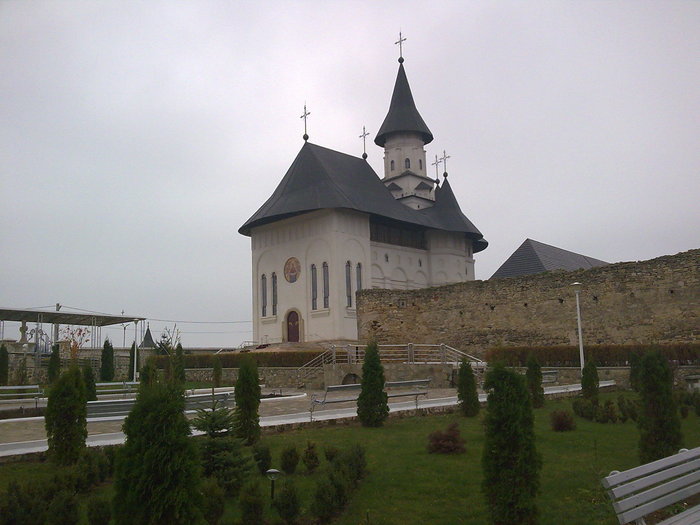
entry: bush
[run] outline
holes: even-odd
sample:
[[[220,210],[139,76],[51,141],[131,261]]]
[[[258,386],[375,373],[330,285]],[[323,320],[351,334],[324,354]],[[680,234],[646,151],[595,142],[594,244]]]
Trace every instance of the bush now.
[[[58,344],[53,344],[51,354],[49,360],[47,373],[47,377],[49,384],[53,384],[57,380],[60,375],[61,362],[60,359],[60,348]]]
[[[185,366],[184,351],[182,345],[178,342],[172,359],[173,377],[172,379],[177,382],[182,384],[186,381]]]
[[[331,464],[338,455],[340,451],[337,447],[331,446],[330,445],[324,447],[324,455],[326,459]]]
[[[681,405],[679,408],[681,418],[684,419],[685,419],[688,417],[689,413],[689,407],[686,405]]]
[[[541,367],[534,356],[530,355],[527,361],[527,365],[526,378],[532,404],[533,408],[541,408],[545,403],[544,389],[542,386],[542,378]]]
[[[281,470],[287,474],[293,474],[295,471],[300,459],[296,446],[291,445],[283,449],[281,456]]]
[[[674,454],[682,447],[683,441],[681,430],[681,425],[673,393],[673,379],[671,370],[665,357],[660,352],[649,352],[643,356],[639,372],[641,408],[637,423],[640,432],[639,455],[641,463],[647,463]]]
[[[202,511],[204,518],[209,525],[215,525],[219,523],[225,511],[225,492],[214,478],[205,478],[202,483]]]
[[[221,386],[222,378],[222,366],[220,357],[217,355],[215,355],[212,360],[212,385],[214,388],[218,388]]]
[[[445,432],[438,430],[430,434],[427,449],[429,453],[439,453],[443,454],[458,453],[465,453],[465,440],[461,437],[459,428],[457,423],[451,423]]]
[[[225,436],[233,432],[235,421],[235,417],[233,411],[225,406],[222,402],[215,400],[212,403],[212,408],[209,410],[203,408],[197,409],[196,414],[192,421],[192,426],[197,430],[204,432],[207,436],[212,438]]]
[[[55,462],[62,465],[75,464],[85,448],[85,441],[87,436],[85,387],[80,369],[74,366],[63,374],[59,378],[49,391],[45,417],[45,425],[48,442],[48,455]]]
[[[87,503],[87,519],[89,525],[108,525],[112,515],[110,502],[107,498],[96,496],[91,496]]]
[[[9,376],[9,355],[5,345],[1,343],[0,348],[0,386],[4,386],[8,384]]]
[[[320,460],[317,453],[315,444],[309,441],[302,455],[302,461],[304,464],[308,473],[312,473],[316,471],[320,464]]]
[[[129,358],[129,365],[127,373],[128,381],[135,381],[134,373],[135,365],[134,360],[135,362],[135,343],[133,343],[130,349]]]
[[[61,491],[54,496],[49,505],[46,522],[47,525],[75,525],[79,520],[79,511],[78,502],[75,495],[67,491]]]
[[[582,398],[576,398],[572,403],[572,407],[573,411],[576,415],[580,417],[591,421],[595,420],[598,408],[597,403],[595,403],[591,400]]]
[[[535,448],[534,429],[534,419],[530,399],[525,380],[521,375],[497,365],[487,375],[485,384],[488,394],[482,464],[483,477],[482,488],[486,501],[490,521],[495,524],[519,524],[528,525],[536,523],[538,513],[535,498],[540,486],[539,477],[542,461]]]
[[[263,523],[263,513],[264,501],[259,482],[256,480],[248,483],[242,488],[239,500],[241,512],[241,521],[245,524],[256,524]]]
[[[115,372],[114,367],[114,352],[113,347],[110,341],[106,338],[101,354],[100,377],[100,381],[105,382],[109,382],[113,381]]]
[[[310,509],[312,515],[316,517],[319,522],[323,524],[329,523],[335,514],[339,512],[334,496],[334,488],[329,476],[324,476],[317,482]]]
[[[365,356],[362,369],[361,390],[357,402],[357,411],[358,417],[364,427],[378,427],[382,425],[389,413],[387,393],[384,390],[385,377],[383,368],[381,364],[377,344],[373,341],[368,344],[365,352]]]
[[[629,402],[625,398],[621,393],[617,399],[618,419],[621,423],[625,423],[630,417],[630,413],[628,407]]]
[[[553,431],[559,432],[572,431],[576,429],[575,421],[572,413],[565,410],[561,410],[559,411],[552,411],[550,414],[550,424]]]
[[[218,438],[207,438],[201,441],[201,452],[203,475],[216,478],[218,483],[228,496],[236,496],[241,488],[250,477],[253,469],[253,461],[244,449],[241,441],[234,437],[222,437]]]
[[[478,415],[480,409],[480,405],[478,397],[476,381],[471,365],[466,360],[462,360],[459,369],[457,391],[457,395],[459,402],[459,406],[461,411],[464,416],[471,417]]]
[[[591,400],[597,404],[599,389],[599,379],[596,365],[591,359],[583,366],[581,381],[582,394],[583,398]]]
[[[340,452],[333,464],[333,468],[345,471],[351,483],[355,485],[366,476],[367,470],[366,451],[361,445],[355,444],[348,449]]]
[[[0,523],[13,524],[25,524],[27,525],[42,524],[46,522],[49,504],[57,490],[46,490],[38,483],[32,483],[28,485],[20,485],[17,481],[11,480],[8,485],[7,489],[4,493],[0,493]]]
[[[297,520],[301,512],[301,506],[299,497],[295,485],[289,480],[285,480],[282,485],[281,489],[272,503],[272,507],[274,508],[285,523],[289,525],[293,525]]]
[[[615,406],[612,400],[607,400],[602,407],[599,408],[596,415],[596,421],[600,423],[616,423],[618,419],[616,411]]]
[[[265,475],[266,473],[271,467],[272,462],[270,449],[269,446],[260,443],[256,443],[252,449],[254,459],[261,474]]]
[[[92,367],[88,365],[84,365],[82,368],[83,379],[85,387],[85,395],[87,401],[93,401],[97,400],[97,396],[95,378]]]
[[[237,436],[245,441],[246,445],[251,445],[258,441],[260,434],[259,416],[258,411],[261,395],[257,367],[255,363],[252,359],[248,358],[243,360],[240,367],[238,378],[236,382],[234,394],[236,406],[235,409],[235,428]]]

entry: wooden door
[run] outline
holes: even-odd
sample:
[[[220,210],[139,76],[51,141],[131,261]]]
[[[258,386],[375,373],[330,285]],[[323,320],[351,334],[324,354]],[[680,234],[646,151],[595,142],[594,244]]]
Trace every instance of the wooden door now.
[[[299,314],[295,311],[291,311],[287,317],[287,342],[299,342]]]

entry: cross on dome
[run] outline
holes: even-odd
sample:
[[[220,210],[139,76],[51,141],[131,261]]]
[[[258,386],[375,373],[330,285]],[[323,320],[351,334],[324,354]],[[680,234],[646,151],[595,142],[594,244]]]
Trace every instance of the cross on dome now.
[[[299,117],[304,119],[304,133],[303,137],[304,141],[308,141],[309,135],[308,137],[307,130],[307,118],[310,114],[311,113],[307,111],[307,107],[305,102],[304,107],[304,111],[302,115]]]
[[[402,43],[406,41],[407,39],[403,37],[402,38],[402,33],[400,30],[399,36],[399,40],[394,44],[398,44],[400,49],[400,53],[399,62],[402,63],[404,62],[402,51]]]

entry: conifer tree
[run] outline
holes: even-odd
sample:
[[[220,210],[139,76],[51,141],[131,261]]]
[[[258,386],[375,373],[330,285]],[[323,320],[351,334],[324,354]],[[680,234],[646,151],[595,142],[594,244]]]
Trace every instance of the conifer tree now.
[[[528,358],[527,363],[527,369],[526,374],[527,384],[533,408],[541,408],[544,404],[545,399],[544,394],[544,390],[542,386],[542,377],[541,368],[535,357],[531,354]]]
[[[100,380],[104,382],[111,382],[114,378],[114,352],[112,343],[106,338],[103,348],[101,356]]]
[[[241,362],[234,392],[235,404],[235,418],[236,422],[235,427],[236,435],[245,441],[246,445],[251,445],[258,441],[260,434],[259,416],[258,411],[261,393],[256,363],[251,357],[246,357]]]
[[[189,438],[190,427],[184,412],[185,401],[182,389],[176,385],[155,382],[140,388],[134,407],[126,419],[123,428],[126,438],[124,446],[117,454],[114,479],[114,523],[118,525],[135,525],[164,523],[175,525],[186,525],[199,522],[201,518],[200,468],[197,448],[195,442]]]
[[[515,524],[522,525],[534,525],[537,521],[536,495],[539,489],[539,474],[542,464],[540,455],[536,451],[534,433],[534,420],[530,399],[524,377],[498,365],[488,373],[484,386],[489,391],[485,421],[485,440],[483,449],[482,466],[483,475],[482,490],[486,500],[490,523],[497,525]]]
[[[652,351],[643,356],[640,363],[639,380],[641,408],[637,423],[640,432],[639,455],[641,463],[647,463],[677,453],[683,443],[680,420],[673,392],[673,379],[672,372],[665,357],[659,351]]]
[[[84,448],[87,432],[86,416],[87,412],[85,387],[82,374],[78,366],[72,366],[69,370],[63,373],[50,388],[45,416],[45,425],[48,441],[48,455],[55,462],[62,465],[75,464]]]
[[[466,360],[462,360],[459,368],[457,392],[458,396],[460,410],[464,416],[473,417],[479,414],[480,409],[480,405],[478,397],[476,381],[471,365]]]
[[[182,345],[178,342],[174,352],[173,361],[173,380],[180,383],[185,383],[186,378],[185,371],[185,362],[184,351]]]
[[[135,381],[134,372],[135,349],[135,343],[132,343],[132,344],[129,355],[129,367],[127,372],[127,376],[129,381]]]
[[[222,374],[222,366],[221,361],[218,355],[215,355],[213,359],[212,381],[212,385],[214,388],[218,388],[221,386]]]
[[[594,362],[589,360],[583,367],[581,380],[582,394],[583,397],[592,401],[593,403],[597,404],[598,400],[599,382],[599,378],[597,368]]]
[[[95,381],[94,373],[90,365],[83,365],[82,370],[83,380],[85,388],[85,396],[87,401],[93,401],[97,400],[96,384]]]
[[[357,401],[357,410],[358,416],[363,426],[370,427],[380,427],[389,414],[388,402],[388,398],[384,388],[385,379],[383,367],[381,363],[377,343],[371,340],[366,349],[364,361],[362,369],[361,391]]]
[[[47,375],[49,384],[53,384],[60,375],[60,369],[61,365],[60,358],[60,350],[58,344],[52,344],[52,350],[49,361]]]
[[[3,343],[0,347],[0,386],[4,386],[8,384],[9,380],[9,355],[7,349]]]

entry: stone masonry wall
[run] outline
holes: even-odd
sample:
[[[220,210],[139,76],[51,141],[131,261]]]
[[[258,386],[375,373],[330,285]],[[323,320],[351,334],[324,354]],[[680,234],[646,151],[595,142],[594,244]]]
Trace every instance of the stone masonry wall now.
[[[581,282],[581,310],[584,344],[601,344],[697,342],[700,335],[700,250],[692,250],[675,255],[639,262],[618,263],[598,268],[568,272],[550,272],[524,277],[468,282],[419,290],[364,290],[358,293],[357,310],[359,340],[366,341],[373,337],[380,343],[443,343],[479,356],[489,347],[502,346],[578,344],[575,295],[572,282]]]

